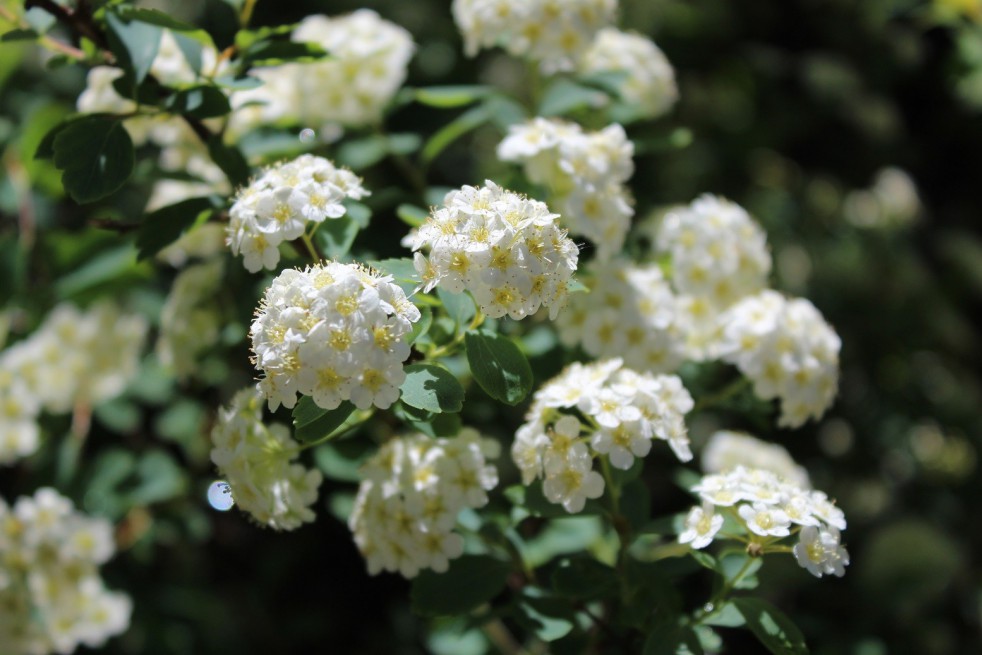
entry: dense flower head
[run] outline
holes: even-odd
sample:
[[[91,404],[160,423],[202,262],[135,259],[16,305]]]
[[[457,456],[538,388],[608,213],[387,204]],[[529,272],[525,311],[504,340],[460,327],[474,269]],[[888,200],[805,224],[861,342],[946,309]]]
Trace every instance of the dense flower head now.
[[[809,419],[821,417],[834,400],[838,386],[839,355],[841,340],[815,307],[807,299],[788,299],[776,291],[768,290],[744,299],[725,312],[720,319],[722,333],[720,347],[722,358],[733,363],[753,382],[755,394],[764,399],[780,398],[781,410],[780,426],[798,427]]]
[[[230,487],[232,500],[259,524],[279,530],[292,530],[316,518],[310,506],[316,501],[322,477],[318,470],[306,468],[296,461],[299,454],[299,444],[292,438],[288,426],[276,423],[266,424],[263,420],[263,396],[252,387],[237,392],[228,408],[220,409],[211,437],[213,445],[211,459]]]
[[[848,553],[840,543],[840,531],[846,528],[845,514],[823,492],[809,489],[768,470],[737,466],[722,473],[705,475],[692,489],[703,502],[690,510],[679,538],[679,543],[689,543],[694,548],[703,548],[713,541],[724,522],[722,514],[731,520],[739,533],[726,535],[758,546],[761,552],[766,553],[767,547],[787,537],[799,536],[799,542],[792,550],[799,564],[818,577],[827,574],[842,576],[849,561]]]
[[[506,190],[487,180],[485,187],[465,187],[448,193],[441,208],[434,209],[426,222],[404,241],[416,251],[414,263],[426,291],[438,285],[451,293],[470,292],[483,313],[495,319],[507,315],[519,319],[537,312],[542,306],[550,308],[550,316],[554,317],[566,302],[569,283],[577,264],[579,250],[557,223],[558,215],[551,213],[545,204]]]
[[[347,212],[342,202],[347,198],[356,200],[370,194],[361,186],[361,179],[346,169],[336,167],[328,159],[307,154],[269,167],[238,194],[229,212],[228,242],[234,254],[243,256],[243,265],[251,272],[257,272],[263,268],[274,269],[279,261],[278,244],[302,237],[310,225],[343,216]]]
[[[600,497],[604,489],[604,479],[593,468],[594,459],[605,456],[614,468],[629,469],[636,459],[648,455],[654,439],[665,440],[682,462],[692,459],[684,416],[694,407],[693,399],[677,376],[640,373],[625,367],[619,358],[588,364],[573,363],[536,392],[525,422],[517,431],[511,453],[526,486],[538,478],[543,478],[543,493],[550,502],[561,504],[570,514],[581,511],[587,499]]]
[[[160,331],[156,347],[157,356],[161,363],[182,378],[192,375],[195,371],[198,357],[217,343],[222,327],[221,317],[214,302],[215,296],[221,286],[224,272],[224,261],[220,259],[210,261],[190,266],[179,273],[172,284],[171,290],[160,312]]]
[[[465,52],[472,57],[481,48],[490,48],[501,44],[510,54],[538,61],[543,71],[550,72],[573,69],[577,60],[585,53],[598,31],[612,22],[617,8],[617,0],[454,0],[452,8],[454,18],[465,40]]]
[[[498,444],[465,427],[456,437],[435,439],[418,434],[388,440],[361,469],[362,479],[349,522],[356,545],[366,560],[370,574],[374,575],[383,570],[397,572],[407,578],[415,577],[420,570],[447,571],[449,560],[462,555],[463,539],[452,530],[462,509],[483,507],[488,501],[487,492],[498,483],[497,469],[486,460],[497,456]]]
[[[323,15],[309,16],[302,20],[292,34],[293,41],[315,43],[330,54],[326,59],[305,63],[291,63],[272,68],[255,70],[250,73],[264,82],[263,86],[233,95],[232,132],[242,132],[256,126],[286,121],[321,130],[332,126],[357,127],[379,122],[385,108],[405,80],[414,45],[410,34],[403,28],[382,18],[371,9],[360,9],[350,14],[331,18]]]
[[[0,356],[0,367],[12,370],[29,387],[44,409],[57,413],[69,412],[76,403],[95,405],[119,395],[137,372],[140,356],[148,329],[147,321],[136,314],[126,314],[112,301],[100,301],[83,312],[67,303],[56,306],[37,330],[27,339],[15,344]]]
[[[707,299],[716,308],[726,307],[741,298],[766,288],[771,262],[764,231],[740,205],[707,193],[685,207],[668,213],[663,219],[657,237],[658,248],[672,255],[672,283],[678,293]]]
[[[111,558],[115,550],[112,525],[104,519],[90,517],[76,511],[71,501],[50,488],[41,488],[32,496],[21,496],[11,508],[0,498],[0,608],[0,652],[32,654],[71,653],[81,644],[93,649],[102,646],[108,638],[124,632],[129,625],[132,603],[127,594],[107,591],[98,568]]]
[[[635,265],[619,258],[606,263],[595,263],[584,280],[590,293],[571,294],[568,306],[556,317],[561,340],[567,346],[581,345],[586,353],[596,358],[621,357],[638,370],[654,372],[672,372],[684,361],[684,337],[678,325],[675,295],[657,265]]]
[[[601,30],[580,62],[579,71],[586,74],[613,72],[624,72],[624,78],[618,82],[618,91],[623,100],[649,118],[655,118],[668,112],[678,99],[678,91],[673,68],[664,54],[653,41],[639,34],[621,31],[610,26]]]
[[[497,155],[503,161],[523,162],[527,176],[532,182],[546,186],[552,195],[552,202],[562,216],[562,222],[572,233],[588,237],[597,247],[597,258],[607,259],[621,251],[634,212],[629,192],[624,185],[633,173],[633,145],[620,125],[614,124],[600,131],[586,132],[577,124],[561,120],[537,117],[528,122],[511,126],[508,135],[498,146]]]
[[[298,393],[310,396],[320,408],[334,409],[348,399],[362,410],[374,406],[385,409],[398,399],[405,376],[403,364],[410,354],[408,335],[421,314],[390,277],[362,265],[328,262],[301,270],[287,269],[275,278],[266,292],[251,330],[255,366],[266,375],[258,385],[274,411],[281,403],[290,409],[295,405]]]
[[[705,446],[701,455],[701,466],[704,472],[711,473],[725,472],[738,466],[769,471],[802,488],[810,488],[811,484],[807,471],[797,464],[785,448],[777,444],[767,442],[745,433],[721,429],[713,434]]]

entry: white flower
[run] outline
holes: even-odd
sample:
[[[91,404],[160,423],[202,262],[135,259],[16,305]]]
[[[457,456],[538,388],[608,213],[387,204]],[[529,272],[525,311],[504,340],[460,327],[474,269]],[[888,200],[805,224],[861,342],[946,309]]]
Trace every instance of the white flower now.
[[[588,74],[611,72],[627,73],[617,85],[621,98],[649,118],[655,118],[668,112],[678,99],[674,70],[662,51],[650,39],[635,33],[620,31],[614,28],[603,28],[599,33],[579,64],[579,71]]]
[[[229,485],[236,505],[248,513],[259,524],[279,530],[292,530],[316,518],[310,507],[315,501],[322,476],[317,469],[306,469],[295,461],[299,454],[299,444],[291,438],[288,427],[280,424],[267,425],[263,422],[262,397],[253,387],[238,392],[227,409],[221,409],[211,436],[213,444],[211,459]]]
[[[558,466],[547,472],[542,488],[544,496],[552,503],[561,504],[568,513],[577,513],[583,510],[586,500],[598,498],[604,493],[604,481],[600,474],[592,469],[592,459],[583,443],[578,445],[569,451],[569,457],[563,467]]]
[[[0,498],[0,551],[3,555],[0,571],[0,604],[4,609],[0,617],[0,647],[6,653],[71,653],[81,644],[91,647],[101,646],[109,638],[125,631],[129,625],[132,603],[126,594],[107,591],[98,568],[111,557],[115,549],[112,527],[105,519],[89,517],[76,511],[71,501],[49,488],[41,488],[34,495],[19,498],[12,509]]]
[[[238,194],[229,212],[229,224],[227,228],[227,241],[233,253],[244,257],[244,266],[251,272],[257,272],[263,268],[274,269],[279,260],[278,247],[280,243],[302,237],[309,225],[340,217],[346,212],[341,202],[347,198],[359,199],[369,194],[361,185],[361,180],[345,169],[337,168],[327,159],[305,154],[293,160],[269,167]]]
[[[472,57],[479,49],[502,45],[512,54],[539,61],[543,71],[571,70],[578,58],[582,56],[598,31],[613,20],[617,0],[454,0],[452,7],[454,18],[465,39],[465,52]]]
[[[840,545],[840,537],[838,532],[835,528],[822,529],[811,526],[806,526],[801,530],[799,543],[794,546],[793,552],[798,564],[817,577],[830,574],[842,577],[849,562],[849,555],[845,548]]]
[[[690,509],[685,521],[685,530],[678,535],[678,542],[684,544],[689,543],[693,549],[701,549],[710,544],[724,523],[724,517],[714,513],[714,506],[710,503],[704,503],[703,507],[697,506]]]
[[[568,284],[577,265],[578,249],[556,223],[557,215],[550,213],[546,205],[503,189],[488,180],[484,187],[465,187],[448,193],[441,208],[436,209],[410,240],[413,250],[427,249],[428,255],[417,251],[413,262],[427,292],[438,285],[453,293],[469,290],[483,313],[494,319],[506,315],[518,319],[536,313],[542,306],[550,308],[550,317],[554,318],[565,302],[568,292]]]
[[[724,472],[739,466],[768,470],[804,489],[811,488],[808,475],[804,468],[794,462],[787,450],[780,445],[766,442],[745,433],[723,430],[719,430],[711,436],[701,455],[702,470],[708,473]]]
[[[781,537],[788,536],[790,520],[786,513],[761,502],[754,502],[752,506],[744,504],[738,508],[739,515],[746,523],[748,530],[762,536],[772,536]]]
[[[385,109],[405,80],[409,61],[414,51],[411,35],[403,28],[382,18],[371,9],[360,9],[350,14],[336,17],[317,15],[305,17],[293,32],[292,41],[310,42],[323,48],[330,55],[322,60],[305,63],[291,63],[273,68],[253,70],[249,74],[263,80],[263,86],[234,94],[232,98],[233,112],[230,129],[233,134],[240,134],[259,126],[286,122],[306,126],[329,134],[335,126],[358,127],[378,123]]]
[[[357,546],[366,560],[369,572],[373,575],[383,570],[396,571],[410,579],[423,569],[430,568],[438,572],[447,571],[449,560],[460,556],[463,551],[463,539],[452,530],[462,509],[483,507],[488,501],[487,492],[498,484],[497,469],[486,462],[486,454],[496,449],[473,429],[465,428],[453,439],[431,439],[420,434],[390,439],[363,466],[361,472],[362,481],[348,523]]]
[[[524,164],[526,174],[531,181],[549,187],[555,205],[571,233],[584,235],[598,246],[597,259],[607,260],[621,251],[634,212],[625,183],[633,173],[633,145],[620,125],[614,124],[598,132],[585,132],[578,125],[560,120],[537,117],[528,122],[511,126],[508,135],[498,146],[498,158],[504,161],[516,161]]]
[[[198,359],[202,353],[215,345],[219,338],[222,325],[220,315],[214,301],[221,284],[224,271],[224,261],[217,258],[211,261],[190,266],[177,275],[160,314],[160,331],[156,347],[157,356],[161,363],[175,372],[179,378],[186,378],[195,372]]]

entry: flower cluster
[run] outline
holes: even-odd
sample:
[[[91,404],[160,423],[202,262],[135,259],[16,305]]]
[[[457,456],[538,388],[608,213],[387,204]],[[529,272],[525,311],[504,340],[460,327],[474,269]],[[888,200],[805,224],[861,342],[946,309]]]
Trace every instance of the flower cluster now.
[[[701,456],[701,467],[705,473],[719,473],[741,466],[748,468],[767,470],[802,488],[811,488],[810,479],[806,470],[795,462],[786,449],[782,446],[761,440],[748,434],[726,430],[720,430],[713,434],[703,449]]]
[[[325,220],[339,218],[347,212],[342,202],[347,198],[357,200],[369,194],[361,185],[361,179],[346,169],[336,167],[326,158],[305,154],[293,160],[269,167],[238,194],[229,212],[228,243],[233,253],[242,255],[245,268],[251,272],[257,272],[263,268],[274,269],[279,261],[279,243],[303,237],[310,223],[319,224]]]
[[[369,572],[373,575],[383,570],[397,572],[410,579],[423,569],[430,568],[438,572],[446,571],[449,560],[462,555],[463,539],[452,530],[462,509],[483,507],[488,501],[487,492],[498,483],[497,470],[485,460],[497,457],[498,443],[482,437],[474,429],[464,428],[454,439],[432,439],[422,435],[414,435],[390,440],[362,467],[362,479],[349,522],[356,545],[367,561]]]
[[[843,215],[848,222],[859,228],[895,228],[905,226],[914,222],[921,211],[921,202],[915,182],[908,173],[901,169],[892,166],[878,170],[872,188],[852,191],[845,198],[843,205]]]
[[[329,53],[328,59],[306,63],[292,63],[273,68],[255,70],[250,73],[264,81],[264,86],[234,94],[232,131],[240,133],[259,125],[281,122],[290,122],[319,129],[335,126],[358,127],[378,122],[385,108],[405,79],[414,48],[411,35],[401,27],[383,19],[373,10],[361,9],[348,15],[332,18],[321,15],[307,16],[295,29],[292,36],[293,41],[314,43]]]
[[[214,304],[215,296],[221,286],[225,262],[219,258],[211,261],[190,266],[177,275],[160,314],[160,331],[156,347],[158,359],[179,377],[184,378],[194,373],[198,357],[218,341],[222,325],[220,316]]]
[[[550,212],[546,205],[511,192],[488,181],[484,187],[464,187],[446,194],[443,207],[434,210],[426,222],[404,241],[415,251],[415,266],[427,291],[438,285],[451,293],[470,292],[485,315],[496,318],[506,315],[519,319],[535,313],[543,306],[550,308],[550,316],[554,318],[566,301],[569,282],[578,262],[578,249],[557,224],[558,215]],[[429,249],[428,256],[418,251],[423,248]]]
[[[712,543],[728,518],[740,530],[740,534],[727,536],[748,543],[749,553],[764,554],[779,540],[798,534],[799,540],[792,550],[799,564],[817,577],[827,574],[842,576],[849,559],[847,551],[840,543],[840,530],[847,528],[844,513],[822,492],[803,488],[770,471],[738,466],[724,473],[707,475],[691,489],[703,500],[702,505],[693,507],[685,519],[684,530],[678,535],[679,542],[697,549],[703,548]],[[777,551],[787,547],[778,546]]]
[[[401,288],[373,269],[354,264],[327,262],[303,270],[287,269],[275,278],[266,293],[250,330],[256,367],[266,374],[258,385],[274,410],[281,404],[292,409],[298,393],[310,396],[317,405],[325,409],[336,409],[342,401],[349,400],[362,410],[374,405],[385,410],[398,399],[405,376],[403,364],[410,352],[408,338],[413,323],[420,319],[420,312],[408,299]]]
[[[544,73],[573,69],[577,60],[585,53],[599,30],[612,22],[617,6],[616,0],[454,0],[452,8],[454,18],[465,39],[465,53],[473,57],[479,49],[503,45],[511,55],[526,57],[539,63]]]
[[[10,462],[35,451],[38,445],[37,415],[43,410],[59,413],[70,412],[77,404],[96,405],[120,394],[138,370],[140,355],[148,328],[146,321],[141,316],[125,314],[112,302],[100,302],[83,313],[70,304],[59,304],[30,337],[14,344],[0,354],[0,463]]]
[[[781,403],[779,425],[793,427],[801,425],[810,418],[819,418],[833,402],[838,386],[838,356],[842,341],[815,307],[806,299],[788,299],[776,291],[768,290],[740,301],[719,318],[722,332],[720,348],[723,359],[733,363],[753,382],[755,394],[764,399],[779,398]]]
[[[292,530],[314,519],[315,515],[310,507],[316,500],[322,477],[318,470],[306,468],[295,461],[299,453],[299,445],[292,438],[288,427],[281,424],[263,424],[263,398],[255,388],[247,388],[238,392],[228,408],[221,408],[211,435],[214,447],[211,452],[211,459],[229,485],[233,501],[258,523],[279,530]]]
[[[654,265],[635,265],[620,259],[592,266],[591,273],[584,281],[590,288],[590,294],[571,294],[567,308],[556,317],[561,339],[566,346],[582,345],[586,353],[596,358],[622,357],[640,370],[655,372],[675,371],[684,359],[684,337],[677,323],[676,299],[660,268]]]
[[[73,653],[80,643],[93,649],[102,646],[108,638],[122,633],[129,625],[132,603],[126,594],[106,590],[98,568],[111,558],[115,550],[111,523],[103,519],[89,517],[76,511],[71,501],[50,488],[41,488],[32,497],[22,496],[10,507],[0,498],[0,608],[0,653]]]
[[[524,162],[526,174],[531,181],[549,188],[553,203],[571,233],[584,235],[596,244],[598,259],[607,259],[621,251],[634,212],[629,193],[624,184],[633,173],[633,145],[620,125],[614,124],[598,132],[585,132],[575,123],[537,117],[526,123],[512,126],[507,137],[498,145],[497,154],[500,160]]]
[[[598,34],[593,43],[580,62],[579,71],[585,74],[596,74],[610,72],[621,72],[626,76],[617,83],[617,90],[622,99],[647,118],[656,118],[668,112],[679,98],[674,70],[667,58],[654,42],[639,34],[621,31],[614,28],[603,28]]]
[[[639,373],[624,367],[620,358],[589,364],[574,363],[536,392],[525,422],[516,434],[511,453],[526,486],[538,478],[543,478],[543,493],[550,502],[562,505],[570,513],[581,512],[587,499],[601,497],[605,481],[593,468],[593,459],[606,456],[614,468],[628,470],[636,459],[649,454],[653,439],[666,440],[681,462],[692,459],[684,417],[693,407],[693,400],[677,376]],[[588,422],[584,423],[572,413],[575,409]]]

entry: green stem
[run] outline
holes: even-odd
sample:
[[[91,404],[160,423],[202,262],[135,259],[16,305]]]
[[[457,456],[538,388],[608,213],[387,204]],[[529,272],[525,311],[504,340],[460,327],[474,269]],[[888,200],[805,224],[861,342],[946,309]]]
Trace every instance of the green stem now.
[[[721,604],[730,594],[749,569],[755,558],[747,558],[744,564],[732,578],[726,581],[717,593],[715,593],[707,604],[710,609],[697,611],[693,617],[692,624],[697,625],[720,609]]]
[[[311,236],[305,233],[301,238],[302,241],[307,251],[314,263],[318,263],[323,259],[318,252],[312,241]]]
[[[257,4],[258,0],[246,0],[239,15],[240,26],[243,28],[247,27],[250,21],[256,4]]]
[[[464,340],[467,333],[480,327],[486,318],[484,314],[478,309],[473,319],[466,329],[460,332],[449,342],[428,352],[427,359],[434,359],[451,354],[455,351]]]
[[[736,395],[750,384],[750,380],[745,377],[741,377],[731,383],[715,394],[697,400],[693,411],[703,410],[717,405]]]

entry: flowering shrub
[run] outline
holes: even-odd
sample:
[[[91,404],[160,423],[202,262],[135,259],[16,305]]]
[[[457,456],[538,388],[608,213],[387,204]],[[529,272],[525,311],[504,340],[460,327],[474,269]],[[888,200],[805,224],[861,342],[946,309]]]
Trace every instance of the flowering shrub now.
[[[475,652],[721,653],[744,648],[736,627],[777,655],[807,653],[803,633],[777,604],[783,587],[840,583],[770,573],[791,559],[816,578],[845,576],[849,563],[845,511],[793,457],[815,445],[828,455],[844,439],[840,423],[822,421],[839,395],[841,337],[823,313],[825,298],[793,283],[797,251],[769,242],[768,230],[780,232],[780,202],[738,204],[708,189],[683,188],[656,199],[645,186],[694,136],[684,127],[664,127],[689,92],[665,51],[640,32],[620,30],[616,0],[455,0],[442,17],[481,84],[415,86],[412,58],[436,78],[446,51],[371,9],[259,27],[255,0],[226,3],[239,22],[223,31],[131,3],[28,1],[23,9],[0,6],[14,36],[57,53],[47,64],[77,70],[73,115],[61,110],[33,134],[30,168],[12,170],[57,199],[65,213],[33,224],[28,210],[20,214],[24,243],[37,238],[45,254],[19,266],[9,308],[0,313],[0,465],[39,483],[12,504],[0,499],[0,652],[71,653],[80,645],[135,652],[155,639],[154,609],[129,598],[123,575],[106,590],[99,566],[147,570],[165,546],[193,553],[213,537],[227,553],[250,554],[235,539],[271,539],[279,563],[289,566],[295,546],[332,530],[365,566],[346,575],[390,577],[409,586],[409,603],[435,653],[471,640]],[[870,191],[855,191],[844,211],[853,226],[908,225],[916,217],[917,191],[903,171],[886,168]],[[229,515],[205,514],[201,491],[210,484],[210,504]],[[251,586],[253,573],[245,566],[236,575]],[[251,602],[276,604],[258,592]]]

